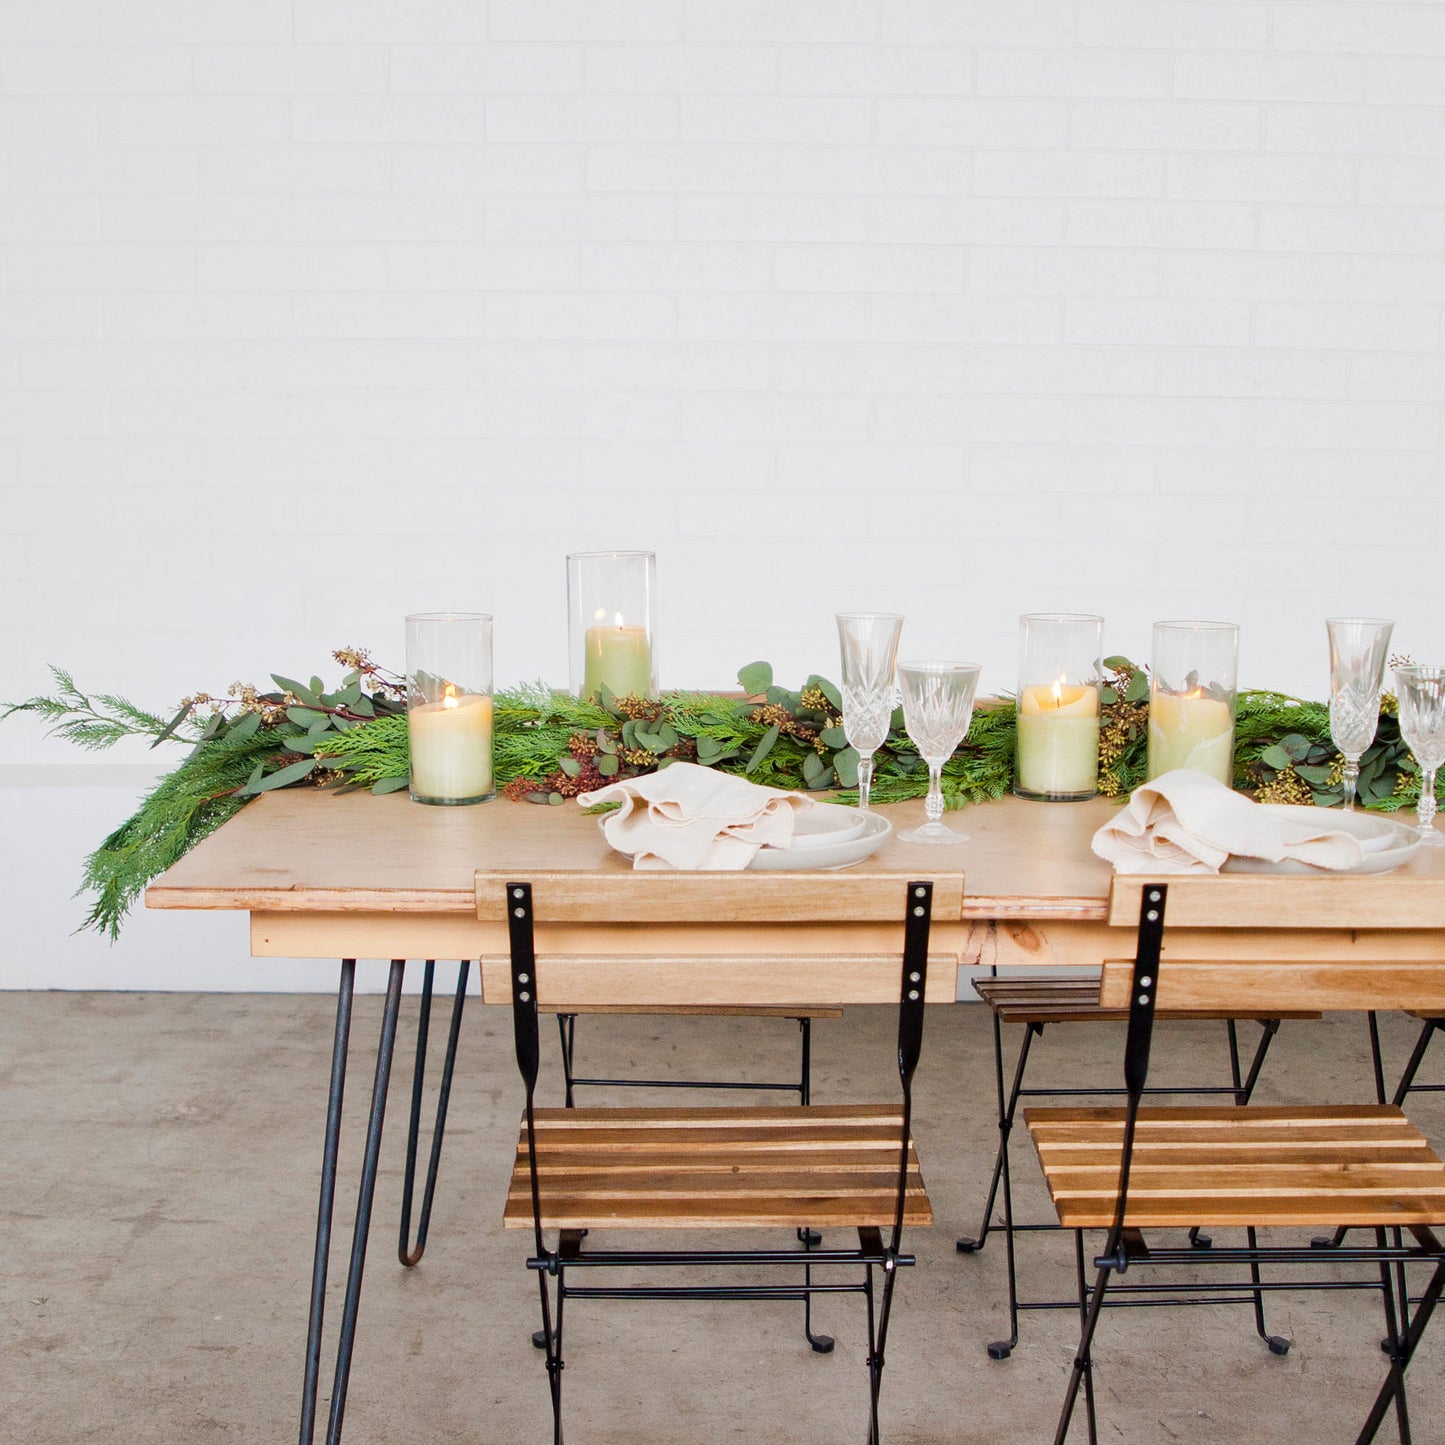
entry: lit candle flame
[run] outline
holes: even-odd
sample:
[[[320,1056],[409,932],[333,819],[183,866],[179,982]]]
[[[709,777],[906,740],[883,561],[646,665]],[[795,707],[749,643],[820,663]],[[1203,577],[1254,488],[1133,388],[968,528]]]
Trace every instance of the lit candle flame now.
[[[1061,677],[1053,682],[1051,690],[1053,708],[1061,708],[1063,704],[1062,693],[1063,678]]]
[[[445,693],[441,701],[444,708],[452,709],[458,706],[457,690],[454,684],[447,683]]]
[[[623,628],[624,624],[624,619],[622,613],[617,613],[615,616],[615,626],[619,629]]]

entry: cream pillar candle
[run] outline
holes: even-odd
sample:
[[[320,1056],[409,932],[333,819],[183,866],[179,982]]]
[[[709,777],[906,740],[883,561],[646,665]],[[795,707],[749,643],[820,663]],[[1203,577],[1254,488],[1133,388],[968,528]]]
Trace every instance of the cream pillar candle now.
[[[1178,768],[1203,772],[1232,787],[1233,779],[1233,717],[1229,705],[1222,700],[1195,692],[1180,694],[1158,692],[1151,698],[1148,732],[1148,775],[1151,779]]]
[[[1017,742],[1017,772],[1019,792],[1035,797],[1091,795],[1096,791],[1099,730],[1098,688],[1055,683],[1023,687],[1019,696]]]
[[[482,694],[458,694],[451,687],[440,701],[412,706],[408,713],[411,783],[412,794],[432,802],[472,802],[492,795],[492,699]]]
[[[594,699],[599,697],[605,685],[615,697],[630,696],[647,697],[651,695],[652,660],[650,643],[645,628],[619,625],[613,626],[597,625],[586,629],[584,641],[585,658],[583,696]]]

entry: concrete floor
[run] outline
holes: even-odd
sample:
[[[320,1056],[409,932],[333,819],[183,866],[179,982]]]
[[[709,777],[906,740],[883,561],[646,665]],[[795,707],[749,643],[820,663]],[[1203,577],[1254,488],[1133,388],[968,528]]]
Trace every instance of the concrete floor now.
[[[34,1445],[283,1441],[295,1437],[333,1001],[319,996],[7,994],[0,1016],[0,1137],[2,1141],[0,1300],[6,1338],[0,1380],[0,1439]],[[522,1266],[529,1239],[498,1226],[520,1098],[506,1012],[469,1005],[430,1247],[420,1268],[403,1271],[394,1255],[415,1004],[409,1003],[395,1078],[345,1434],[352,1442],[520,1442],[550,1440],[544,1371],[527,1337],[536,1324],[535,1283]],[[954,1236],[975,1231],[995,1130],[987,1014],[980,1008],[931,1009],[920,1078],[917,1137],[939,1224],[912,1236],[920,1267],[902,1275],[884,1385],[884,1437],[895,1445],[1050,1440],[1076,1327],[1067,1313],[1026,1315],[1021,1345],[1008,1362],[990,1362],[983,1348],[1004,1326],[1002,1249],[958,1256]],[[728,1441],[829,1442],[863,1439],[865,1387],[859,1302],[840,1298],[820,1304],[821,1325],[839,1337],[829,1358],[806,1349],[797,1306],[577,1303],[568,1316],[568,1438],[580,1445]],[[1376,1295],[1275,1295],[1270,1326],[1295,1341],[1285,1359],[1264,1350],[1243,1307],[1116,1311],[1104,1319],[1097,1353],[1103,1439],[1136,1442],[1350,1441],[1384,1372]],[[698,1071],[756,1053],[767,1070],[789,1070],[797,1034],[787,1022],[588,1020],[582,1043],[587,1068],[621,1069],[660,1057]],[[1258,1100],[1366,1098],[1364,1024],[1334,1017],[1283,1029]],[[888,1097],[891,1016],[859,1009],[815,1032],[816,1098]],[[1056,1028],[1044,1038],[1037,1081],[1118,1065],[1116,1031]],[[1445,1344],[1437,1327],[1410,1371],[1417,1442],[1445,1441]],[[1219,1073],[1223,1026],[1170,1027],[1155,1061],[1173,1079]],[[355,1168],[380,1000],[358,1000],[345,1164]],[[1025,1241],[1025,1288],[1070,1285],[1071,1255],[1061,1238]],[[1411,1111],[1438,1142],[1445,1140],[1445,1095],[1421,1096]],[[1028,1146],[1020,1153],[1021,1208],[1042,1209]],[[1400,1061],[1412,1035],[1404,1020],[1387,1021],[1387,1056]],[[337,1234],[349,1240],[349,1199],[342,1197]]]

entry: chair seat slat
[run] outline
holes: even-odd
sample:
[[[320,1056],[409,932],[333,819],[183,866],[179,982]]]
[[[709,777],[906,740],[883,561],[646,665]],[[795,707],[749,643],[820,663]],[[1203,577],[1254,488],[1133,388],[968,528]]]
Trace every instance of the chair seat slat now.
[[[755,1227],[792,1223],[819,1226],[891,1226],[895,1207],[901,1113],[870,1105],[791,1109],[629,1110],[636,1117],[628,1130],[618,1131],[613,1110],[540,1110],[534,1114],[543,1223],[546,1228],[629,1227]],[[525,1127],[521,1134],[504,1221],[511,1228],[533,1223]],[[931,1212],[912,1146],[904,1222],[915,1225],[931,1222]]]

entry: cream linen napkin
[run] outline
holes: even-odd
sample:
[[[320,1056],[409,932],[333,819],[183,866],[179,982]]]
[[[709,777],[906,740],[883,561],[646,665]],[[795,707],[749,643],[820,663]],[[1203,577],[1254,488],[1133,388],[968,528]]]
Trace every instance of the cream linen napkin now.
[[[802,794],[759,786],[739,777],[694,764],[675,763],[658,772],[615,783],[577,798],[582,807],[618,802],[621,806],[603,820],[603,832],[610,846],[633,856],[636,869],[662,869],[738,871],[746,869],[761,846],[787,847],[792,843],[796,813],[814,806],[814,800]]]
[[[1216,873],[1231,854],[1275,861],[1293,860],[1324,869],[1343,869],[1359,864],[1365,853],[1357,837],[1331,827],[1323,809],[1318,823],[1303,816],[1281,814],[1257,804],[1213,778],[1195,771],[1175,770],[1137,788],[1118,817],[1105,824],[1093,835],[1092,850],[1122,873]]]

